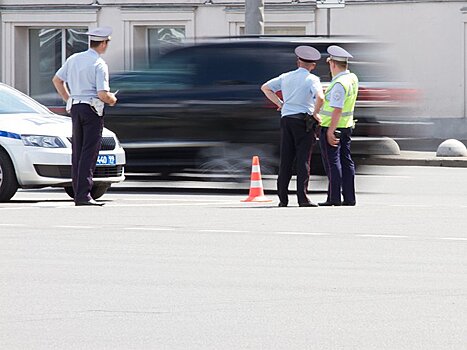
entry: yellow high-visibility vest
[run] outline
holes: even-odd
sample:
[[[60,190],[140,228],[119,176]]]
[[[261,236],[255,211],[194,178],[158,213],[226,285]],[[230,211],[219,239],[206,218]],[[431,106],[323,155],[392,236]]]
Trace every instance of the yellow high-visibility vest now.
[[[329,94],[335,84],[340,83],[344,87],[345,93],[345,98],[341,116],[336,128],[344,128],[353,127],[354,123],[353,118],[354,110],[358,93],[358,77],[353,73],[348,72],[339,76],[331,82],[325,92],[325,100],[320,113],[322,120],[321,126],[325,127],[329,127],[331,123],[331,118],[334,108],[330,106],[330,98]]]

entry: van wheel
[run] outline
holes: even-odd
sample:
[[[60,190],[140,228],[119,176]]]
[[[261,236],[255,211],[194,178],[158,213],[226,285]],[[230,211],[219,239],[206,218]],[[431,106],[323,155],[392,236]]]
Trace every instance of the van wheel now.
[[[10,200],[14,195],[17,191],[18,187],[19,187],[13,165],[10,158],[6,152],[0,149],[0,202],[6,202]]]
[[[269,145],[242,145],[230,145],[223,147],[206,149],[200,154],[199,169],[211,180],[217,179],[223,181],[231,180],[239,182],[246,181],[250,178],[252,166],[252,156],[258,155],[260,159],[261,174],[265,175],[277,173],[278,158],[273,148]]]
[[[91,196],[93,199],[97,199],[103,196],[110,187],[112,185],[108,184],[101,184],[97,185],[94,185],[91,191]],[[68,186],[64,187],[65,192],[72,198],[74,198],[74,191],[72,187],[73,186]]]

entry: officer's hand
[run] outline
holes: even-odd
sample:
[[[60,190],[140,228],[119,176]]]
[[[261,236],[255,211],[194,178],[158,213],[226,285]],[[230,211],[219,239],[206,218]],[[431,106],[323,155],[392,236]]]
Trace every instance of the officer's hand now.
[[[339,143],[339,141],[334,135],[334,130],[331,130],[329,127],[326,134],[327,140],[330,146],[337,147]]]
[[[317,124],[321,124],[322,120],[321,116],[319,115],[321,114],[316,113],[314,114],[313,115],[314,119],[319,123]]]
[[[103,102],[109,105],[109,106],[113,106],[117,103],[117,99],[114,93],[102,90],[103,91],[98,91],[98,98]]]
[[[118,100],[115,95],[116,94],[110,93],[109,100],[110,100],[108,104],[110,105],[108,106],[114,106],[117,102]]]

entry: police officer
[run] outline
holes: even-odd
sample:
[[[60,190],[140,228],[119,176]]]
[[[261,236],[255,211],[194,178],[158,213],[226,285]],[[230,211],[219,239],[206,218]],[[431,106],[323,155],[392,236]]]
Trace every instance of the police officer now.
[[[353,115],[358,92],[358,79],[356,75],[348,70],[348,59],[354,57],[344,49],[338,46],[332,45],[326,50],[329,54],[327,60],[333,78],[325,93],[325,99],[321,113],[322,121],[319,141],[321,149],[323,163],[329,182],[326,202],[319,203],[320,206],[338,206],[342,205],[351,206],[356,205],[355,186],[355,167],[351,155],[351,136],[354,125]]]
[[[261,88],[266,97],[276,105],[281,112],[281,123],[280,165],[277,186],[278,194],[280,202],[278,207],[286,207],[288,203],[288,188],[292,175],[294,159],[296,161],[297,181],[297,195],[299,207],[316,207],[317,205],[309,200],[307,194],[308,188],[312,147],[316,140],[314,130],[307,131],[305,118],[312,116],[318,124],[321,120],[318,113],[322,105],[324,97],[322,86],[318,77],[309,73],[316,67],[316,63],[321,57],[320,52],[311,46],[299,46],[294,51],[297,57],[297,69],[283,74],[266,82]],[[283,102],[276,94],[278,90],[282,90]]]
[[[75,54],[69,57],[64,64],[56,73],[52,81],[57,91],[67,104],[67,111],[71,113],[72,121],[72,181],[74,193],[75,206],[94,205],[104,205],[92,199],[90,192],[93,185],[93,175],[96,165],[97,157],[101,146],[103,125],[103,112],[99,109],[105,103],[112,106],[117,102],[115,95],[110,92],[108,66],[100,56],[106,52],[111,38],[112,29],[108,27],[102,27],[91,30],[86,33],[89,37],[89,50]]]

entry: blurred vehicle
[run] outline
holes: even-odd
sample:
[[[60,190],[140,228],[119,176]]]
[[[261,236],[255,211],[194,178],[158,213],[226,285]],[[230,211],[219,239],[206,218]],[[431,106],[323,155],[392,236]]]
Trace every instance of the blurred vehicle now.
[[[10,200],[19,188],[63,187],[70,197],[74,197],[71,181],[71,144],[72,124],[70,118],[55,114],[45,107],[26,95],[11,87],[0,83],[0,203]],[[124,181],[124,174],[125,154],[114,133],[104,128],[102,145],[98,157],[96,170],[94,174],[94,186],[91,193],[94,199],[101,197],[113,183]]]
[[[262,37],[235,37],[211,39],[195,43],[186,43],[165,53],[142,69],[110,75],[112,90],[119,90],[117,106],[106,109],[106,125],[117,133],[127,153],[127,170],[139,172],[170,172],[188,168],[195,168],[204,171],[226,171],[230,173],[243,172],[251,165],[251,156],[260,155],[262,173],[275,173],[278,164],[279,146],[280,116],[274,105],[267,100],[260,90],[260,86],[269,79],[296,68],[295,47],[299,45],[313,45],[324,55],[313,73],[319,76],[325,87],[330,83],[329,67],[326,63],[327,47],[334,44],[342,46],[354,55],[350,68],[360,78],[360,91],[355,114],[358,121],[355,133],[353,152],[356,157],[393,152],[380,145],[385,132],[383,125],[376,119],[392,115],[400,115],[417,92],[407,87],[388,72],[388,66],[382,59],[384,45],[356,38],[316,37]],[[314,150],[313,172],[317,172],[322,165],[319,156],[319,147]]]

